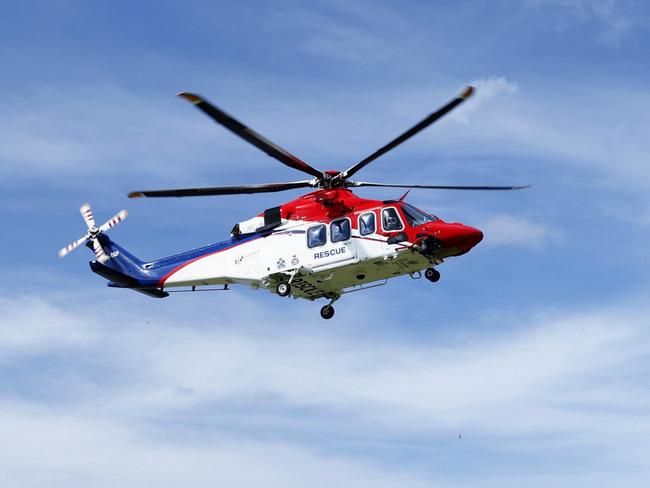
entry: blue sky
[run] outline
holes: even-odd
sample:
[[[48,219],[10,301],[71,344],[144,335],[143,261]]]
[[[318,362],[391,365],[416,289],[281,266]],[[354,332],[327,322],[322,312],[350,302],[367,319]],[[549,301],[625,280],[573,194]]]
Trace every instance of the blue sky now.
[[[3,6],[0,18],[0,215],[4,224],[1,259],[6,278],[0,296],[0,470],[10,486],[504,486],[647,486],[650,443],[648,252],[650,233],[650,121],[648,4],[613,0],[503,0],[492,2],[74,2],[14,2]],[[61,261],[55,251],[84,232],[77,207],[89,200],[99,221],[126,207],[130,218],[110,233],[137,256],[154,258],[223,239],[233,224],[299,194],[130,202],[125,193],[140,189],[292,180],[301,177],[215,125],[173,94],[185,90],[202,94],[276,142],[320,168],[348,168],[442,104],[470,82],[478,94],[449,117],[362,171],[360,179],[410,183],[533,184],[528,191],[501,194],[412,192],[408,200],[445,218],[482,228],[486,239],[468,255],[444,263],[438,285],[401,277],[387,286],[340,300],[334,320],[321,321],[317,304],[290,301],[242,288],[223,294],[178,295],[162,301],[110,288],[87,268],[92,255],[83,248]],[[379,199],[397,196],[392,190],[364,190],[358,194]]]

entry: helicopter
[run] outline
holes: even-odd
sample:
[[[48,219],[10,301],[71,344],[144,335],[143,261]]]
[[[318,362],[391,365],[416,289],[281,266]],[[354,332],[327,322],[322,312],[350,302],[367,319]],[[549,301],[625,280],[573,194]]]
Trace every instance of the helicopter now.
[[[276,160],[312,178],[297,181],[249,185],[138,191],[130,193],[129,198],[183,197],[271,193],[303,188],[314,190],[291,201],[265,210],[257,216],[235,224],[227,240],[152,261],[142,261],[109,238],[106,231],[124,220],[128,214],[124,209],[98,228],[90,205],[85,204],[79,209],[88,229],[85,235],[59,251],[61,258],[83,244],[94,251],[96,259],[89,263],[91,270],[109,281],[108,287],[131,289],[152,297],[163,298],[174,292],[226,290],[232,285],[244,285],[273,292],[279,296],[311,300],[324,299],[330,301],[319,310],[323,320],[334,317],[334,303],[346,294],[383,285],[390,279],[405,275],[437,282],[442,277],[436,268],[447,259],[467,253],[483,239],[481,230],[459,223],[449,223],[404,201],[410,189],[461,190],[518,190],[529,186],[464,186],[381,183],[350,180],[357,172],[443,117],[468,99],[475,89],[468,85],[459,95],[387,144],[344,171],[317,169],[267,139],[199,95],[182,91],[179,95],[216,122]],[[361,187],[407,188],[406,194],[395,200],[377,200],[362,198],[354,194],[353,189]]]

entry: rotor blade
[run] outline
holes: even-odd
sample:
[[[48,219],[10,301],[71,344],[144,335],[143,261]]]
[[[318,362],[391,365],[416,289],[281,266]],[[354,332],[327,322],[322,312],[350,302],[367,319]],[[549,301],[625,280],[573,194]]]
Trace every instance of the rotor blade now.
[[[88,203],[84,203],[80,208],[80,212],[89,229],[95,226],[95,222],[92,210],[89,204]]]
[[[61,249],[58,253],[59,257],[63,257],[82,244],[86,241],[86,237],[85,236],[73,242],[67,246]]]
[[[468,85],[462,93],[438,110],[432,113],[420,122],[402,134],[398,137],[379,149],[363,160],[348,169],[341,174],[340,178],[346,178],[351,176],[370,163],[407,140],[415,135],[445,115],[463,102],[472,95],[474,88]]]
[[[128,196],[129,198],[148,197],[176,197],[199,196],[224,195],[245,194],[259,193],[276,192],[299,188],[313,187],[313,183],[309,180],[294,182],[247,185],[216,187],[192,188],[182,189],[160,190],[132,192]]]
[[[360,187],[364,186],[371,187],[385,187],[398,188],[421,189],[455,190],[518,190],[528,188],[531,186],[529,185],[501,186],[478,186],[466,185],[462,186],[454,185],[417,185],[395,184],[391,184],[367,182],[362,182],[358,181],[356,182],[348,181],[345,186],[352,187]]]
[[[93,239],[92,242],[94,251],[98,261],[101,263],[103,263],[108,260],[108,256],[105,253],[101,245],[98,240],[99,239]]]
[[[126,210],[122,210],[102,225],[100,226],[100,230],[103,232],[107,231],[107,230],[116,225],[120,222],[124,220],[128,216],[128,212]]]
[[[209,102],[198,95],[186,92],[182,92],[177,95],[189,101],[211,118],[251,144],[286,165],[293,168],[319,178],[323,176],[322,172],[314,168],[282,148],[278,146]]]

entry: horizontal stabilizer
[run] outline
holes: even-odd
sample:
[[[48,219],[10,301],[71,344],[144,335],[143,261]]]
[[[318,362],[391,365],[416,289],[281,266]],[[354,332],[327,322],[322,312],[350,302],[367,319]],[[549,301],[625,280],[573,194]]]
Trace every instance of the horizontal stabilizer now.
[[[97,261],[93,261],[89,263],[92,271],[110,281],[108,286],[112,287],[132,289],[135,291],[157,298],[163,298],[169,296],[169,293],[163,291],[157,288],[145,288],[141,287],[136,279],[130,276],[115,270]]]

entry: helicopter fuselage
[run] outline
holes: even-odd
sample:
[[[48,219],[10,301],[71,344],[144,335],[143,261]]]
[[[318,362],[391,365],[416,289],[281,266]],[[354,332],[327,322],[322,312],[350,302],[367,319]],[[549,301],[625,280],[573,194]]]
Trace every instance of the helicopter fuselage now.
[[[280,283],[289,283],[292,297],[309,299],[326,298],[335,299],[348,290],[406,274],[414,274],[441,263],[446,258],[466,253],[483,238],[479,230],[457,223],[447,223],[400,200],[381,201],[359,198],[348,189],[328,189],[310,193],[235,226],[231,240],[215,249],[205,248],[205,253],[180,262],[161,277],[156,286],[161,290],[179,287],[197,287],[214,285],[243,284],[274,291]],[[144,265],[153,270],[157,262]]]

